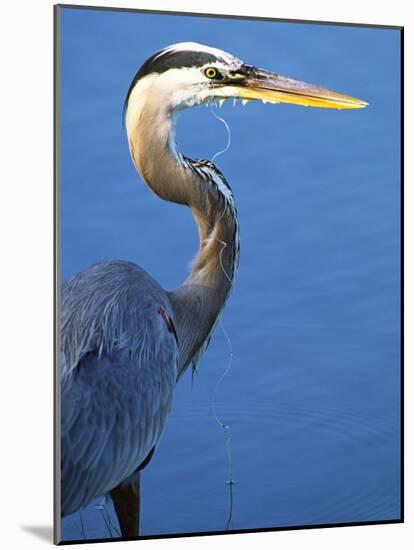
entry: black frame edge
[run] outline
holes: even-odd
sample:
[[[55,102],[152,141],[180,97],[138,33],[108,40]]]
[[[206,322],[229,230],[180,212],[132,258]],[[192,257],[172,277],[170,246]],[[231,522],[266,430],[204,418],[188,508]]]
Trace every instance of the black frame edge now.
[[[188,12],[184,12],[169,10],[163,10],[135,8],[104,6],[78,5],[76,4],[57,4],[60,8],[71,9],[78,9],[104,11],[112,11],[138,13],[185,16],[217,18],[265,21],[271,21],[285,23],[314,24],[325,25],[332,25],[375,28],[401,30],[404,26],[396,25],[371,24],[363,23],[342,22],[334,21],[326,21],[298,19],[278,18],[259,16],[235,15],[227,14]]]
[[[53,514],[53,543],[57,545],[61,543],[61,497],[60,484],[61,480],[60,471],[61,454],[60,443],[60,353],[59,320],[60,310],[60,190],[60,70],[61,65],[60,52],[60,5],[53,5],[53,135],[53,258],[53,294],[54,302],[53,327],[54,335],[53,358],[53,405],[54,409],[53,420]]]
[[[401,378],[400,383],[400,413],[401,417],[400,426],[400,434],[401,440],[400,445],[400,482],[401,483],[400,492],[401,520],[404,524],[405,510],[405,501],[404,480],[405,482],[404,459],[405,440],[404,431],[405,422],[404,409],[404,348],[405,344],[404,337],[405,324],[404,317],[404,298],[405,294],[404,285],[404,146],[405,142],[404,135],[404,101],[405,97],[404,88],[404,28],[401,28],[400,33],[400,126],[401,137],[400,142],[400,240],[400,255],[401,259],[400,272],[400,297],[401,303],[400,308],[400,329],[401,333],[400,338],[400,349],[401,355],[400,360],[401,364],[400,369]]]

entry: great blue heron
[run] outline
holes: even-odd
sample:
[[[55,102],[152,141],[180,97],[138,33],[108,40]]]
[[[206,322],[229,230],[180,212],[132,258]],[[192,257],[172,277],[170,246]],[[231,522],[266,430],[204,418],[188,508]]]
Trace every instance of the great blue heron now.
[[[239,258],[239,240],[237,214],[232,190],[220,170],[212,162],[187,158],[177,148],[174,135],[176,113],[185,108],[212,102],[222,102],[228,98],[344,109],[365,107],[366,102],[248,65],[227,52],[195,43],[180,43],[162,49],[145,61],[133,80],[125,102],[125,123],[132,160],[142,179],[155,194],[165,200],[189,206],[198,228],[200,243],[190,274],[179,288],[167,292],[139,266],[125,261],[109,261],[96,264],[70,278],[63,286],[61,304],[61,514],[67,515],[86,505],[95,497],[109,493],[113,500],[123,536],[133,536],[139,533],[139,489],[140,471],[149,461],[161,435],[170,408],[176,382],[190,364],[195,365],[206,347],[231,290]]]

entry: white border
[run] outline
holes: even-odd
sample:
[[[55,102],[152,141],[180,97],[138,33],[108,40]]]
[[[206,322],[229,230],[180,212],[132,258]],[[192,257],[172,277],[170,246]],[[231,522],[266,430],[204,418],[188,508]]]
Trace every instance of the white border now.
[[[1,407],[2,479],[0,501],[2,508],[2,545],[8,549],[33,547],[47,544],[44,539],[33,533],[32,526],[40,526],[43,534],[52,521],[52,275],[52,46],[52,0],[21,0],[3,3],[1,13],[1,128],[2,142],[0,218],[1,228],[1,359],[0,366],[2,377]],[[295,0],[280,4],[266,0],[257,0],[253,3],[240,0],[195,0],[109,1],[79,0],[76,4],[245,15],[300,19],[400,25],[405,25],[406,77],[406,98],[414,97],[413,82],[413,58],[412,19],[409,15],[410,3],[403,0],[369,2],[361,0],[334,2]],[[306,547],[310,550],[362,548],[410,548],[409,537],[414,538],[412,495],[408,492],[406,500],[406,525],[343,528],[121,543],[122,548],[133,545],[142,548],[207,548],[225,545],[228,549],[267,548],[277,547],[286,550]],[[412,394],[413,384],[409,366],[414,364],[413,350],[408,333],[412,327],[413,293],[406,283],[406,397]],[[405,185],[406,205],[406,243],[412,243],[414,217],[408,215],[413,206],[412,164],[407,153]],[[409,465],[413,463],[413,438],[406,429],[406,487],[414,486]],[[411,132],[412,106],[406,101],[406,151],[414,150]],[[406,282],[414,279],[412,246],[406,246]],[[413,415],[413,399],[406,398],[406,424]],[[82,545],[96,549],[102,545]]]

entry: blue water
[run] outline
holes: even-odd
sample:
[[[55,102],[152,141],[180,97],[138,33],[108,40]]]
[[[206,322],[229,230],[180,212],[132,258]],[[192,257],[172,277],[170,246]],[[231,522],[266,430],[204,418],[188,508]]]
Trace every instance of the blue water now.
[[[216,161],[233,188],[239,211],[241,234],[240,269],[222,320],[234,351],[231,369],[216,392],[217,414],[230,428],[234,485],[231,529],[242,529],[396,519],[400,518],[400,233],[399,31],[376,29],[62,9],[61,211],[62,217],[62,279],[99,260],[117,258],[138,262],[168,290],[182,283],[197,247],[197,233],[188,209],[157,200],[140,181],[132,165],[122,124],[122,103],[134,73],[148,56],[169,43],[192,40],[230,51],[248,63],[330,87],[370,102],[366,110],[338,111],[250,103],[247,107],[225,105],[219,112],[231,127],[231,148]],[[228,464],[222,428],[215,422],[211,406],[214,387],[230,361],[229,345],[220,325],[192,383],[190,372],[178,383],[173,410],[152,462],[142,474],[142,535],[226,530],[229,510]],[[226,128],[204,107],[185,112],[178,122],[178,143],[187,156],[210,158],[227,144]],[[87,538],[111,536],[95,503],[83,513]],[[82,539],[79,513],[62,520],[63,539]],[[114,515],[110,501],[105,507]]]

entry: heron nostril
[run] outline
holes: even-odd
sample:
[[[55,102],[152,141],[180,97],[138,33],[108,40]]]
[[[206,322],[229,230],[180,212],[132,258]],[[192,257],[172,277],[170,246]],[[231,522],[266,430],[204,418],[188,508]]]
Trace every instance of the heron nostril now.
[[[242,79],[244,78],[244,74],[237,70],[229,70],[227,74],[228,78],[233,80],[236,79]]]

